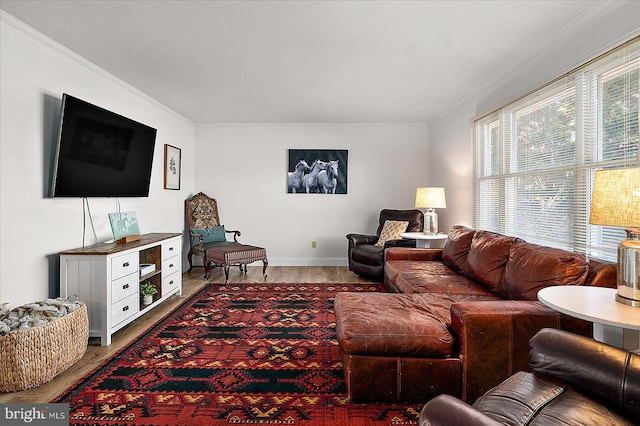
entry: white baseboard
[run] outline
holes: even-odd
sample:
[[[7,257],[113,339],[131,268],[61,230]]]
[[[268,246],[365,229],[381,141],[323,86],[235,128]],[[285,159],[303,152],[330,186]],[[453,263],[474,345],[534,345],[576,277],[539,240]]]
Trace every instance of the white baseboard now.
[[[348,258],[268,258],[269,266],[348,266]],[[201,256],[193,256],[193,267],[202,267]],[[190,266],[186,257],[183,261],[183,272],[187,271]],[[261,262],[257,261],[248,266],[261,266]]]
[[[348,266],[348,258],[268,258],[269,266]]]

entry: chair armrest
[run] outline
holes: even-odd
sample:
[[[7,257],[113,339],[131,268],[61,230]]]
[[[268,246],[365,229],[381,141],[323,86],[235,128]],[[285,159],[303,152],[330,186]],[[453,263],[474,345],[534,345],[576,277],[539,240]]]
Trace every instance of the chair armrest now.
[[[596,341],[592,339],[560,330],[548,329],[543,329],[530,340],[531,347],[530,358],[531,368],[534,373],[555,377],[583,390],[597,395],[621,408],[640,416],[640,355]]]
[[[241,232],[237,230],[225,230],[225,233],[233,233],[233,236],[234,242],[238,242],[237,237],[241,236]]]
[[[198,247],[199,251],[203,251],[203,241],[204,237],[203,234],[195,233],[191,231],[189,231],[190,239],[190,246],[193,247],[194,245],[194,240],[192,239],[197,238],[198,240]]]
[[[385,261],[394,260],[402,260],[425,261],[433,261],[442,259],[442,249],[440,248],[433,249],[417,248],[390,248],[385,251]]]
[[[450,395],[443,394],[436,397],[429,401],[423,408],[420,414],[419,423],[420,426],[457,426],[461,425],[470,426],[478,426],[482,425],[491,426],[498,426],[503,424],[490,417],[486,414],[474,408],[470,405]]]
[[[345,235],[351,245],[354,246],[362,244],[375,244],[378,240],[378,236],[374,235],[357,234],[352,233]]]
[[[457,335],[462,366],[462,398],[468,402],[473,402],[487,391],[518,371],[529,371],[529,340],[542,328],[558,328],[589,336],[592,334],[592,323],[562,314],[536,301],[507,300],[454,303],[451,307],[451,325],[453,333]]]
[[[416,246],[416,242],[415,240],[403,239],[395,239],[391,240],[387,240],[384,245],[384,248],[387,249],[392,247],[396,247],[415,248]]]

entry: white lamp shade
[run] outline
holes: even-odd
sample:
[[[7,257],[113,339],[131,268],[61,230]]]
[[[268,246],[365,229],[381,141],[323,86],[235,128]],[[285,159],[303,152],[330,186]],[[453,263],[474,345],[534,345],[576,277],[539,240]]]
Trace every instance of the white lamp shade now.
[[[625,168],[612,170],[596,170],[590,213],[590,224],[627,227],[640,227],[640,168]]]
[[[415,208],[446,208],[445,192],[444,188],[438,187],[428,187],[426,188],[417,188],[416,193]]]

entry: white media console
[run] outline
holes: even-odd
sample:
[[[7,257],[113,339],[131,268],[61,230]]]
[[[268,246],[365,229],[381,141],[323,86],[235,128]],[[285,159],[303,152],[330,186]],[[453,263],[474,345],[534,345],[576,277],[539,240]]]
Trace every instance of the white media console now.
[[[87,305],[89,318],[89,337],[100,337],[102,347],[111,344],[111,335],[147,312],[174,294],[180,295],[182,291],[182,257],[181,242],[182,234],[168,233],[141,234],[140,240],[126,243],[106,243],[60,252],[60,288],[61,298],[75,295]],[[158,291],[150,305],[143,305],[139,291],[140,285],[145,282],[151,283]],[[152,272],[142,275],[139,268],[141,264],[156,265]]]

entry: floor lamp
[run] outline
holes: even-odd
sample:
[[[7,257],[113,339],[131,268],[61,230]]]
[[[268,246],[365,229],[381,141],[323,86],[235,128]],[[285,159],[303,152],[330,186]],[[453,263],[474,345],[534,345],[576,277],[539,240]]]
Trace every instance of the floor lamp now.
[[[589,223],[597,225],[617,226],[626,228],[627,238],[619,244],[617,258],[618,262],[617,287],[616,301],[635,307],[640,307],[640,168],[626,168],[613,170],[598,170],[595,174]]]
[[[434,208],[446,208],[446,201],[444,188],[438,187],[430,187],[426,188],[417,188],[416,195],[415,208],[426,209],[424,213],[424,234],[433,235],[438,234],[438,218]]]

